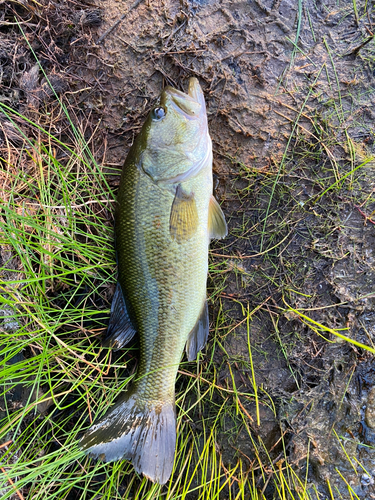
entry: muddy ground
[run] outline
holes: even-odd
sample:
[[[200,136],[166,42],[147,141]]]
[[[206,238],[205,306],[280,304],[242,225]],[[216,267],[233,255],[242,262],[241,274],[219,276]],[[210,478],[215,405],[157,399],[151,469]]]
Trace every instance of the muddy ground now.
[[[186,89],[188,77],[197,76],[204,90],[213,145],[216,194],[228,219],[230,234],[226,241],[212,245],[209,293],[216,295],[211,310],[213,330],[219,314],[228,333],[221,338],[224,350],[214,356],[222,385],[235,383],[239,391],[252,388],[243,360],[248,359],[247,330],[242,307],[253,312],[250,331],[256,380],[265,402],[269,394],[276,408],[261,404],[261,428],[253,427],[276,462],[280,456],[280,435],[284,436],[289,457],[301,478],[316,488],[320,498],[328,498],[327,479],[335,486],[337,498],[352,499],[346,482],[360,499],[375,498],[375,367],[372,354],[318,327],[311,320],[374,348],[375,322],[375,162],[354,170],[374,154],[375,78],[374,6],[371,2],[357,1],[355,13],[352,1],[319,0],[190,1],[100,2],[43,2],[0,1],[0,100],[30,118],[47,110],[56,117],[50,123],[51,131],[69,140],[68,126],[60,119],[53,96],[31,53],[32,48],[56,90],[72,108],[75,121],[85,124],[86,137],[94,136],[94,155],[104,169],[122,165],[133,139],[164,84]],[[229,420],[219,442],[227,463],[237,451],[253,458],[253,446]],[[0,145],[19,140],[16,131],[0,117]],[[259,483],[269,498],[274,498],[274,491]],[[255,421],[255,406],[249,405],[245,409]],[[121,23],[109,33],[105,33],[125,13]],[[118,176],[110,180],[115,187]]]

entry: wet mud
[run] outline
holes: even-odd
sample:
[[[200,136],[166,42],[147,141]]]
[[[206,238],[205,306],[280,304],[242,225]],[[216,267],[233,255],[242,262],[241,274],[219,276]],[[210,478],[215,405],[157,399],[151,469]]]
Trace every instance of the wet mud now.
[[[299,477],[317,491],[321,498],[328,498],[327,479],[342,500],[353,498],[347,484],[360,499],[375,498],[375,367],[372,354],[315,326],[318,322],[374,349],[375,319],[375,182],[375,165],[372,160],[357,172],[355,168],[374,154],[374,90],[375,54],[371,16],[355,16],[352,1],[309,1],[164,1],[131,3],[109,0],[104,3],[43,3],[43,12],[38,6],[12,2],[0,2],[0,100],[30,118],[48,107],[57,116],[51,130],[69,140],[68,124],[58,115],[54,97],[30,50],[35,51],[57,95],[63,95],[72,108],[76,122],[85,121],[85,136],[94,138],[95,156],[104,168],[121,167],[133,140],[164,84],[185,90],[189,76],[197,76],[206,96],[210,132],[213,141],[216,193],[229,223],[230,237],[212,247],[209,293],[216,296],[210,311],[214,333],[217,317],[222,316],[225,335],[220,337],[223,349],[215,352],[214,360],[221,385],[245,392],[253,390],[253,378],[248,364],[250,340],[256,382],[259,389],[261,426],[256,425],[256,404],[243,401],[255,438],[275,463],[282,457],[281,436],[286,444],[287,454]],[[230,464],[239,453],[254,465],[256,451],[240,423],[224,417],[222,435],[217,438],[224,462]],[[19,132],[0,115],[0,147],[20,142]],[[268,498],[275,498],[271,483],[260,478],[258,486]],[[16,11],[30,46],[10,22]],[[243,312],[254,311],[248,329]],[[317,323],[313,324],[295,313],[296,309]],[[110,177],[111,186],[118,186],[119,176]],[[104,35],[123,16],[121,23]],[[1,182],[8,182],[3,169]],[[334,187],[322,195],[326,185]]]

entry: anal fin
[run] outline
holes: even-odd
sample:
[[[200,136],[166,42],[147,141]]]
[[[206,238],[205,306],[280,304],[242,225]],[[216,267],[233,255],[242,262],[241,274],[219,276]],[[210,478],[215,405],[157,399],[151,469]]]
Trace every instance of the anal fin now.
[[[194,327],[189,334],[186,344],[186,352],[188,359],[188,361],[192,361],[196,359],[198,353],[206,344],[209,332],[209,324],[208,307],[206,299],[200,314]]]
[[[103,345],[112,347],[116,349],[119,349],[132,339],[136,332],[136,331],[130,319],[126,306],[125,300],[120,283],[118,281],[112,302],[111,309],[110,319],[105,340],[104,339]]]
[[[224,238],[227,234],[227,226],[226,222],[225,217],[220,206],[216,200],[213,195],[211,195],[209,203],[208,229],[210,238],[214,238],[219,239]]]

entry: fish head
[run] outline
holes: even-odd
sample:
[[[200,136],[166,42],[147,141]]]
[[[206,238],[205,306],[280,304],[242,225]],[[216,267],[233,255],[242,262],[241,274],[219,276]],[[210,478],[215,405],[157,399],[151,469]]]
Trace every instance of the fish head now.
[[[206,110],[203,92],[196,78],[190,78],[188,94],[168,86],[164,89],[157,104],[151,111],[141,132],[142,140],[141,169],[157,183],[174,184],[195,176],[206,166],[212,164],[212,146],[208,130]]]

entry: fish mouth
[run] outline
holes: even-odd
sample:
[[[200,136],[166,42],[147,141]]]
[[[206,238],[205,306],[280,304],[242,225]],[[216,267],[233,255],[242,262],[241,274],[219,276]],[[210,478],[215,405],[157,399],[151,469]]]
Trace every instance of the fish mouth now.
[[[189,79],[189,82],[188,95],[201,105],[202,109],[205,110],[205,101],[203,92],[197,78],[193,77]]]
[[[197,79],[195,78],[190,78],[189,83],[189,89],[187,94],[169,86],[165,87],[161,100],[161,104],[166,101],[170,104],[179,112],[185,115],[189,119],[195,119],[200,117],[205,110],[204,99],[203,94]]]

